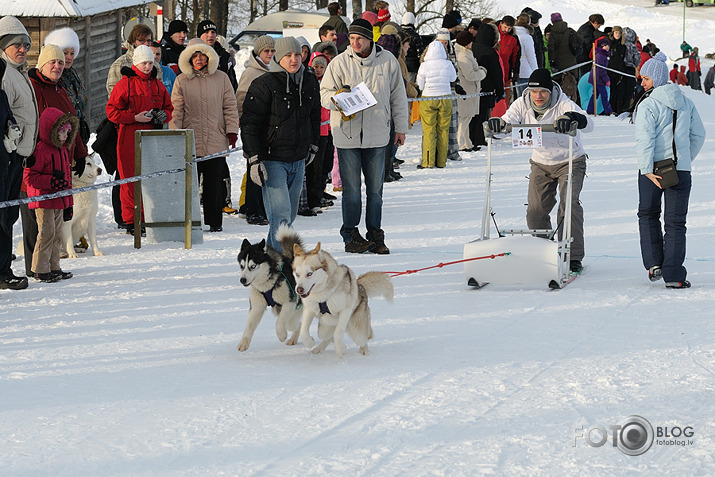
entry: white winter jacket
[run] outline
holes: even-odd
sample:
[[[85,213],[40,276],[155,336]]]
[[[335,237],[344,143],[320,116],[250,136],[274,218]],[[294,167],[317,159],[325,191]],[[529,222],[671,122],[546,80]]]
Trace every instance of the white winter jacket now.
[[[7,64],[5,73],[2,79],[2,88],[6,92],[9,104],[16,121],[22,132],[22,137],[17,145],[17,153],[24,157],[30,156],[33,152],[38,141],[39,121],[37,102],[34,90],[27,74],[28,68],[27,63],[19,65],[13,61],[2,51],[0,56]]]
[[[408,115],[407,98],[399,63],[392,54],[378,45],[373,44],[371,53],[365,58],[359,57],[350,46],[330,62],[322,79],[320,88],[321,102],[324,108],[331,110],[331,129],[335,146],[342,149],[383,147],[389,143],[390,121],[394,122],[396,132],[404,134],[408,131]],[[357,114],[352,120],[345,121],[330,98],[344,85],[355,86],[363,81],[376,99],[377,104]]]
[[[530,106],[528,101],[529,89],[525,90],[520,98],[513,102],[502,118],[507,124],[553,124],[558,117],[569,111],[574,111],[584,115],[587,121],[587,126],[583,129],[578,130],[574,140],[574,159],[586,154],[582,144],[580,133],[593,131],[594,125],[592,118],[588,115],[575,103],[564,94],[558,84],[554,83],[552,94],[553,98],[551,107],[538,119],[534,110]],[[537,163],[547,165],[554,165],[567,162],[569,158],[568,153],[569,136],[565,134],[549,133],[543,133],[542,147],[532,149],[531,159]]]
[[[518,37],[520,45],[520,65],[519,78],[529,78],[534,70],[538,69],[537,59],[536,59],[534,39],[526,28],[521,26],[515,26],[514,31]]]
[[[450,83],[455,82],[457,78],[457,74],[453,65],[447,58],[447,54],[443,44],[436,40],[429,44],[423,62],[420,66],[416,77],[416,81],[424,97],[451,95],[451,90]]]

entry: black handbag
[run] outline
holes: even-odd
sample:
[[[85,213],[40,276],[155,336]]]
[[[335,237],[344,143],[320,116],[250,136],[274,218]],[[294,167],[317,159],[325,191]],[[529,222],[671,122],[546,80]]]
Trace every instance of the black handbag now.
[[[94,151],[99,154],[107,172],[112,175],[117,171],[117,154],[118,132],[115,124],[110,121],[105,117],[97,127],[95,140],[91,146]]]
[[[677,185],[679,182],[677,171],[677,156],[674,137],[675,135],[675,129],[677,117],[677,110],[673,110],[673,140],[672,144],[673,154],[673,158],[654,162],[654,174],[661,177],[659,181],[661,188],[664,189]]]

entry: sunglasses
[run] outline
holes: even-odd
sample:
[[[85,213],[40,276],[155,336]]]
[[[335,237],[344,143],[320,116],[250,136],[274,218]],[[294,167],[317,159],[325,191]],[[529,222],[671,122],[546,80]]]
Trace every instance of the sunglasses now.
[[[16,43],[12,44],[12,46],[19,50],[22,49],[28,50],[29,51],[31,47],[31,43],[21,42],[20,43]]]

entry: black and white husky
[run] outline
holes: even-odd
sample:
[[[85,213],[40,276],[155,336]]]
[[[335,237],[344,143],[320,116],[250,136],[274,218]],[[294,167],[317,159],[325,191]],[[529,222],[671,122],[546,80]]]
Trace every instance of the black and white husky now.
[[[295,291],[295,281],[292,268],[294,244],[302,245],[301,239],[292,228],[282,225],[278,231],[276,237],[282,247],[281,253],[266,245],[265,240],[253,245],[244,238],[238,257],[241,284],[250,288],[249,297],[250,307],[244,332],[238,347],[238,351],[246,351],[249,347],[254,333],[267,307],[271,307],[277,316],[276,331],[279,340],[289,345],[295,345],[298,341],[302,311],[300,307],[300,299]],[[288,338],[288,330],[293,334]]]

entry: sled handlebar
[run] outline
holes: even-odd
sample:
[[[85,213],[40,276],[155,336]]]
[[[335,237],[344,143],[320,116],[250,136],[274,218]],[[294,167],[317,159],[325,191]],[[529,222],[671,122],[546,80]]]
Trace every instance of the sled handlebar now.
[[[543,132],[547,132],[561,134],[556,129],[553,124],[546,123],[526,124],[511,124],[507,123],[499,133],[511,133],[513,127],[532,128],[540,127]],[[489,126],[489,121],[484,121],[483,126],[485,137],[492,137],[498,133],[493,132]],[[567,134],[572,137],[576,137],[578,123],[576,121],[572,121],[570,131],[562,134]]]

